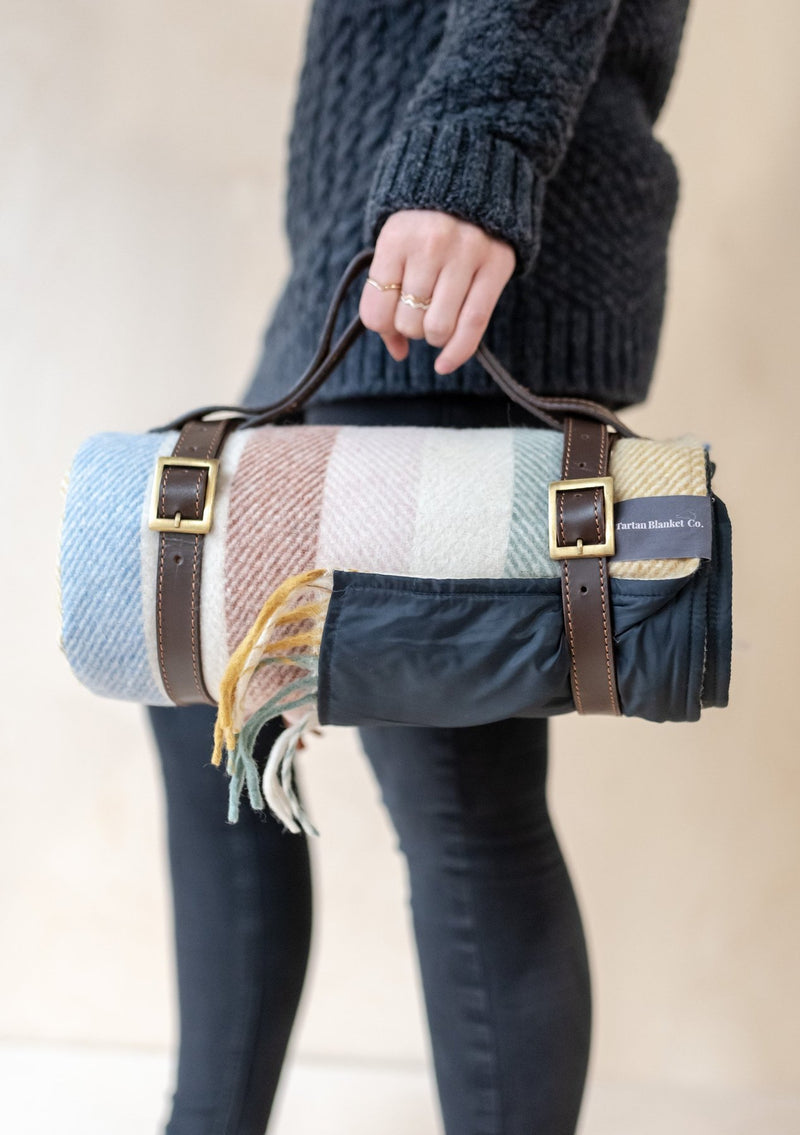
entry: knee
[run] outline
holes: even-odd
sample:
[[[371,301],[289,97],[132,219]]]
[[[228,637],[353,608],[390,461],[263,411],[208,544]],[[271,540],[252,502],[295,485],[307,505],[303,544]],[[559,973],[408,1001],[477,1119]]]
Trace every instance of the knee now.
[[[507,850],[513,857],[523,845],[547,845],[554,838],[546,804],[547,735],[545,721],[517,719],[462,729],[419,729],[403,727],[373,727],[361,730],[362,743],[380,786],[381,794],[407,856],[429,856],[444,849],[462,850],[469,847],[472,856],[502,857]]]

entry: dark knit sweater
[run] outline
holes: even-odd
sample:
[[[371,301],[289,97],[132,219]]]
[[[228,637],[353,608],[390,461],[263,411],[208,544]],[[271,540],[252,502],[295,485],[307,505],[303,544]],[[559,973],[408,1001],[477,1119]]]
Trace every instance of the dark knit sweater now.
[[[285,223],[292,257],[291,271],[265,333],[263,354],[246,399],[251,404],[271,401],[295,382],[311,358],[336,281],[355,251],[374,242],[385,218],[401,208],[434,208],[468,220],[514,245],[517,266],[498,303],[485,339],[517,379],[539,392],[586,394],[616,406],[641,401],[646,395],[656,354],[665,294],[667,240],[678,194],[675,164],[651,131],[668,92],[689,0],[314,0],[290,137]],[[432,369],[438,350],[412,339],[407,360],[393,361],[377,333],[366,331],[317,395],[317,400],[378,395],[419,395],[443,390],[492,395],[497,390],[474,358],[447,376]],[[356,314],[362,283],[353,285],[338,331]]]

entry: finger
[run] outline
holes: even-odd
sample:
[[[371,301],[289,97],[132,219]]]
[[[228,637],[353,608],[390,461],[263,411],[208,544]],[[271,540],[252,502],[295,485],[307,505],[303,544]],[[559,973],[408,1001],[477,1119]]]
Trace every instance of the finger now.
[[[475,265],[450,261],[442,269],[438,276],[430,308],[424,314],[423,327],[425,340],[434,347],[444,347],[455,333],[460,313],[476,273]]]
[[[363,286],[358,313],[365,326],[381,334],[394,332],[394,314],[402,285],[404,266],[404,258],[398,253],[376,251],[369,268],[367,280]]]
[[[446,374],[464,364],[475,352],[485,332],[494,309],[507,280],[504,272],[498,270],[497,265],[487,264],[478,270],[461,308],[454,332],[435,361],[434,368],[438,374]]]
[[[358,314],[366,327],[380,334],[388,351],[396,361],[402,360],[408,353],[408,340],[394,328],[394,315],[402,285],[404,259],[400,254],[383,250],[388,247],[384,244],[381,248],[376,248],[362,292]],[[385,287],[394,284],[398,287]]]
[[[402,283],[402,288],[394,314],[394,328],[409,339],[421,339],[425,337],[424,322],[428,310],[427,303],[432,306],[439,273],[439,265],[427,259],[416,257],[412,260],[406,262]]]

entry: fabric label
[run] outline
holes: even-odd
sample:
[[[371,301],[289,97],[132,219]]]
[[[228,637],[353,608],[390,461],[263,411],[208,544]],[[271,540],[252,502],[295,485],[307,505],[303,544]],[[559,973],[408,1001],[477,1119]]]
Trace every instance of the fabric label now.
[[[712,544],[712,510],[710,496],[663,496],[619,501],[614,505],[616,560],[623,561],[688,558],[710,559]]]

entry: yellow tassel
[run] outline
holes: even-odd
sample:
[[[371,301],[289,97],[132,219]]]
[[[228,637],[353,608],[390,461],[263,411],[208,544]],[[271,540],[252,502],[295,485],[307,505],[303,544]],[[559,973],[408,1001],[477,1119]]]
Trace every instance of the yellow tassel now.
[[[297,620],[299,612],[312,606],[319,608],[319,614],[324,610],[324,604],[305,604],[290,612],[277,614],[291,594],[304,585],[311,585],[326,573],[325,569],[314,569],[288,578],[270,596],[264,604],[253,625],[235,651],[229,661],[220,684],[218,712],[214,733],[214,750],[211,763],[218,767],[222,762],[223,744],[230,752],[235,748],[234,711],[237,688],[246,671],[248,659],[271,618],[277,616],[274,621],[283,623]],[[264,653],[282,654],[288,645],[319,645],[321,634],[309,631],[306,635],[295,635],[264,647]]]
[[[321,631],[312,631],[297,634],[274,641],[269,644],[269,653],[280,650],[288,650],[289,648],[301,646],[318,646],[321,640]]]
[[[303,604],[286,613],[280,615],[275,618],[275,625],[282,625],[288,623],[300,622],[305,619],[316,619],[319,615],[324,614],[327,608],[327,603],[318,602]]]
[[[221,764],[225,735],[220,720],[219,711],[214,726],[214,748],[212,758],[212,764],[217,767]]]

